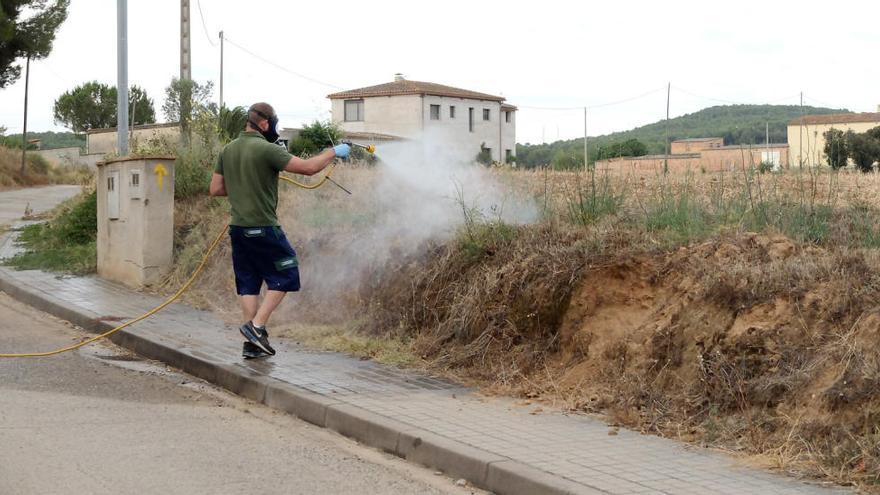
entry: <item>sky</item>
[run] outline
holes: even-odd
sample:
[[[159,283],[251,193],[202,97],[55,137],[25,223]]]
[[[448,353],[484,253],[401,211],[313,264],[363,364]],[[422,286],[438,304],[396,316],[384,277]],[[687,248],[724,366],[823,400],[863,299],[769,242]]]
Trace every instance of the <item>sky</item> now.
[[[825,2],[746,0],[722,2],[691,1],[537,2],[450,0],[434,4],[408,1],[330,2],[191,0],[193,79],[215,83],[214,100],[218,98],[220,54],[218,31],[226,32],[224,98],[228,107],[266,100],[275,106],[284,128],[329,118],[329,93],[392,81],[398,71],[409,79],[439,83],[502,96],[521,109],[517,115],[517,142],[541,143],[584,135],[584,106],[588,106],[587,125],[590,136],[634,128],[666,117],[667,83],[672,85],[669,103],[672,117],[720,104],[741,103],[797,104],[803,91],[805,104],[874,112],[880,104],[880,34],[880,2],[870,0]],[[31,64],[29,130],[66,130],[53,122],[52,107],[57,96],[90,79],[116,85],[116,0],[72,0],[68,19],[59,30],[51,56]],[[165,121],[161,109],[165,87],[179,72],[179,0],[129,0],[129,82],[143,87],[154,100],[158,121]],[[0,91],[0,124],[11,133],[22,131],[24,78]]]

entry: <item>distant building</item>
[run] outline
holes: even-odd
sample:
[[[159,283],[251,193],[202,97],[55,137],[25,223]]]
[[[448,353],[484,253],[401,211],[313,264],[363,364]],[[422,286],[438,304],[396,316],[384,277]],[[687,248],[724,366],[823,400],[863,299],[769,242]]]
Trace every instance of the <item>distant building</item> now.
[[[596,168],[662,171],[666,166],[670,172],[703,171],[711,172],[728,171],[732,172],[740,171],[745,167],[757,167],[763,163],[770,164],[775,170],[789,163],[789,144],[779,143],[748,145],[725,145],[722,137],[684,139],[673,141],[670,147],[671,155],[652,155],[636,157],[623,157],[597,161]]]
[[[719,148],[725,145],[722,137],[711,137],[709,138],[691,138],[676,140],[671,143],[670,149],[670,153],[674,155],[688,153],[699,152],[706,149]]]
[[[789,123],[787,131],[788,142],[791,148],[790,159],[790,166],[811,166],[828,165],[824,150],[825,146],[825,133],[832,128],[846,132],[851,130],[856,133],[862,133],[880,125],[880,107],[877,113],[853,113],[841,114],[809,115],[794,120]]]
[[[350,136],[354,133],[377,136],[387,139],[417,139],[426,135],[438,135],[453,142],[456,147],[475,157],[480,151],[482,145],[489,150],[493,160],[501,162],[511,161],[516,154],[516,107],[506,103],[503,97],[433,83],[407,80],[398,74],[393,82],[335,93],[327,96],[331,100],[332,120]]]
[[[152,141],[176,145],[180,138],[180,128],[178,123],[165,123],[163,124],[155,124],[137,125],[130,129],[131,134],[130,141],[130,149],[134,148],[137,143],[148,143]],[[117,152],[117,128],[89,129],[86,134],[86,154],[108,154]]]

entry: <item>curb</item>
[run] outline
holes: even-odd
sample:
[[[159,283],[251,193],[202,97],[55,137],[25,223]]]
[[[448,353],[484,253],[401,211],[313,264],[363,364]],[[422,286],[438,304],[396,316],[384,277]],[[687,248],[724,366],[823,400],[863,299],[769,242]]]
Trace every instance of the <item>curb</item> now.
[[[578,494],[595,495],[608,493],[534,468],[525,464],[468,445],[334,399],[252,371],[237,365],[224,364],[150,339],[125,329],[111,336],[111,341],[144,357],[160,361],[246,398],[285,412],[314,425],[332,430],[363,444],[442,472],[454,478],[464,478],[474,486],[502,495],[573,495]],[[97,334],[112,329],[114,325],[96,320],[51,295],[29,288],[21,288],[0,269],[0,290],[22,302]]]

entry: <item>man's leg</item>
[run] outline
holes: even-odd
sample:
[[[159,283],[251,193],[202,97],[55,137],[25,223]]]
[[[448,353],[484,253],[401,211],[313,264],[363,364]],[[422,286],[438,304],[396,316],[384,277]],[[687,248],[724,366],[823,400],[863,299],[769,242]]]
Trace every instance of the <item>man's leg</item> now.
[[[245,322],[253,320],[257,314],[259,305],[259,295],[241,295],[239,298],[244,320]]]
[[[283,291],[268,290],[264,299],[258,310],[256,310],[255,315],[250,319],[255,327],[264,327],[269,319],[271,315],[281,302],[287,293]]]

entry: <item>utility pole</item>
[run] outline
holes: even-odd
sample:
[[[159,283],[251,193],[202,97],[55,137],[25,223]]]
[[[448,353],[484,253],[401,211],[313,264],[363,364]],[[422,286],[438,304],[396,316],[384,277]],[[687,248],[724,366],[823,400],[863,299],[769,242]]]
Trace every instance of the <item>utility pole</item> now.
[[[23,176],[27,174],[26,163],[27,137],[27,125],[28,103],[29,74],[30,56],[29,53],[26,60],[25,94],[24,99],[24,115],[23,122],[22,145],[21,173]]]
[[[127,54],[127,0],[117,0],[117,33],[118,37],[117,44],[117,149],[119,156],[125,156],[129,154],[128,115],[129,96]]]
[[[180,78],[180,109],[179,122],[181,139],[184,144],[188,144],[190,128],[189,122],[192,111],[191,105],[192,101],[191,66],[190,5],[189,0],[181,0],[180,4],[181,8],[180,17]]]
[[[181,0],[180,33],[180,80],[187,80],[191,79],[191,53],[190,24],[190,9],[189,0]]]
[[[666,117],[666,121],[665,125],[666,129],[666,134],[665,141],[666,147],[664,159],[664,174],[668,173],[668,157],[670,153],[669,132],[669,122],[670,104],[671,86],[671,82],[668,83],[667,94]]]
[[[588,137],[587,116],[587,107],[584,107],[584,155],[585,159],[584,168],[586,172],[588,165],[588,146],[587,141]]]
[[[803,93],[801,90],[800,95],[800,111],[799,134],[799,151],[798,155],[799,163],[799,167],[803,169],[803,125],[804,121],[803,102]]]
[[[220,46],[220,66],[219,89],[219,106],[222,110],[224,103],[223,95],[224,83],[224,33],[222,30],[219,32]]]

